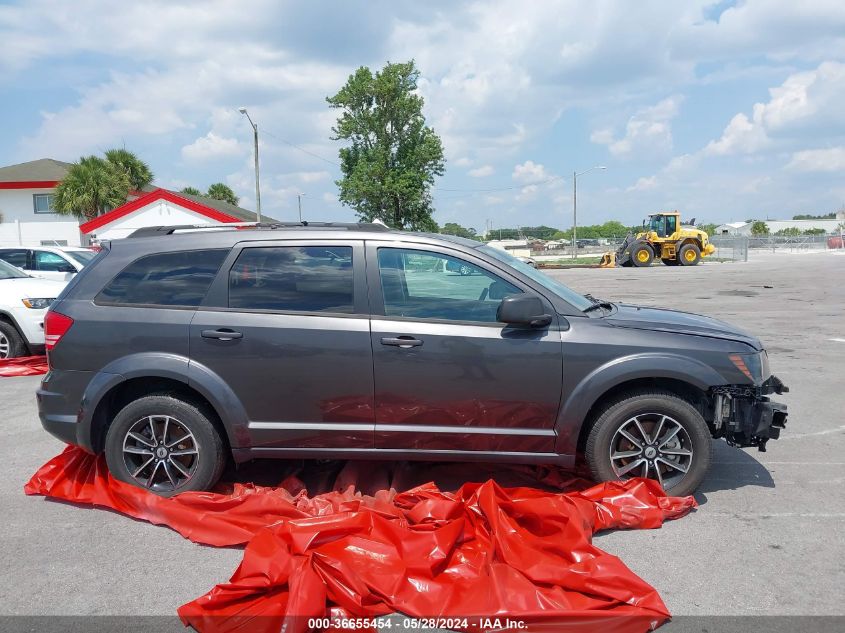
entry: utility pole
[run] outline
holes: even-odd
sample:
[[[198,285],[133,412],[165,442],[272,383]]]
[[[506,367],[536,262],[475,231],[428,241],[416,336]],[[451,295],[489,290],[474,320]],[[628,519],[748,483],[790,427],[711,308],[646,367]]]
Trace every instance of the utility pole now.
[[[299,221],[301,224],[302,220],[302,211],[301,200],[302,196],[307,195],[301,192],[297,194],[298,201]]]
[[[258,223],[262,222],[261,213],[260,184],[259,179],[259,153],[258,132],[258,128],[257,124],[253,122],[245,107],[242,107],[238,109],[240,113],[245,115],[253,129],[254,135],[254,156],[256,203],[256,214]]]
[[[573,171],[573,218],[572,241],[573,259],[577,259],[577,177],[577,173]]]
[[[573,259],[577,258],[577,177],[594,170],[606,170],[606,166],[595,166],[579,173],[577,172],[573,172],[573,217],[572,240]]]

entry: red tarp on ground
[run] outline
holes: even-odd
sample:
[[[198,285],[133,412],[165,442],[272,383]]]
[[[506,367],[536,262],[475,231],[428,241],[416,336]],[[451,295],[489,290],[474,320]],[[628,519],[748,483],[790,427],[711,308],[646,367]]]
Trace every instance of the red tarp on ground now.
[[[10,359],[0,359],[0,377],[9,377],[45,374],[49,369],[46,356],[40,355],[38,356],[21,357]]]
[[[361,619],[396,612],[418,617],[474,617],[468,628],[494,629],[476,618],[509,618],[527,623],[529,630],[569,630],[646,631],[667,619],[669,613],[656,591],[615,558],[592,545],[591,536],[598,530],[618,528],[657,528],[666,520],[678,518],[696,506],[694,499],[667,497],[655,481],[639,479],[598,485],[564,493],[525,487],[504,488],[491,479],[483,483],[466,483],[454,492],[443,492],[431,482],[399,494],[388,488],[367,496],[356,491],[356,463],[343,470],[336,483],[351,483],[342,490],[309,496],[298,479],[289,476],[278,488],[236,484],[224,493],[184,493],[168,500],[111,478],[102,457],[93,457],[72,446],[43,466],[25,486],[25,492],[114,510],[173,529],[192,541],[218,546],[247,544],[242,563],[230,580],[177,610],[184,623],[203,631],[279,631],[288,617],[286,631],[306,631],[309,618],[337,615]]]

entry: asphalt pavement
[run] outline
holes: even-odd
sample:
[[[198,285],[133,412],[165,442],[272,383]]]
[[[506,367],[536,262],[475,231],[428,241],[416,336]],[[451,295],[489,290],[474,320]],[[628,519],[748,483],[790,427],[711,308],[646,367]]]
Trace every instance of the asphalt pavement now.
[[[769,350],[772,369],[792,390],[779,398],[790,406],[788,427],[780,440],[770,442],[768,452],[734,449],[718,441],[713,466],[697,497],[701,507],[691,515],[655,530],[598,534],[596,544],[618,556],[659,591],[674,615],[845,615],[845,493],[845,399],[845,254],[753,254],[747,263],[713,263],[691,268],[657,266],[647,269],[568,269],[549,272],[575,289],[600,298],[669,307],[712,315],[735,323],[760,336]],[[23,495],[23,483],[63,446],[40,428],[33,396],[39,377],[0,378],[0,398],[5,414],[0,425],[0,499],[5,517],[0,535],[0,560],[4,582],[0,583],[0,615],[174,615],[175,609],[229,577],[241,558],[240,550],[196,546],[172,531],[106,511],[85,509]]]

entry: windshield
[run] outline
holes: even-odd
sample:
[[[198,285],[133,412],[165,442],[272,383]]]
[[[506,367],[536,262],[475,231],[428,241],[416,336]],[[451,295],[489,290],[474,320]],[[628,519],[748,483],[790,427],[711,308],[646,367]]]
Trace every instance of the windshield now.
[[[25,278],[30,276],[19,269],[3,260],[0,260],[0,279]]]
[[[560,297],[578,309],[582,311],[591,306],[593,302],[570,288],[502,250],[485,245],[481,245],[478,250],[507,264]]]
[[[97,253],[93,251],[89,250],[81,250],[79,251],[64,251],[64,253],[72,258],[84,266],[91,262]]]

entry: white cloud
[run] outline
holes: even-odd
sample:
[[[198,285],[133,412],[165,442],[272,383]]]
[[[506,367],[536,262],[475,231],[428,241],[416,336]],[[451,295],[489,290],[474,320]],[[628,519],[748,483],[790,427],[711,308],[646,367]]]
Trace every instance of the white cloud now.
[[[538,186],[532,184],[521,188],[520,192],[515,198],[516,201],[522,203],[533,201],[537,196],[538,190]]]
[[[493,174],[495,170],[492,165],[483,165],[483,166],[473,169],[468,172],[468,175],[472,177],[477,178],[487,177]]]
[[[841,172],[845,171],[845,146],[825,149],[809,150],[798,151],[794,153],[790,162],[787,166],[788,169],[807,172]]]
[[[237,139],[221,137],[210,131],[207,135],[198,138],[192,143],[182,147],[181,153],[183,158],[188,161],[193,161],[197,162],[237,156],[241,155],[244,151]]]
[[[652,176],[650,177],[642,177],[637,180],[635,184],[627,188],[626,191],[630,192],[641,191],[646,191],[654,189],[658,186],[657,176]]]
[[[483,198],[484,203],[488,205],[498,205],[502,204],[505,200],[503,197],[494,195],[488,195]]]
[[[462,167],[463,168],[471,166],[473,162],[470,158],[466,157],[461,157],[452,162],[452,164],[458,167]]]
[[[742,112],[734,116],[719,139],[709,142],[704,151],[708,155],[752,154],[768,148],[789,143],[795,136],[805,140],[810,137],[827,137],[832,130],[842,130],[845,125],[845,108],[842,103],[845,92],[845,64],[831,61],[820,64],[816,69],[792,74],[779,86],[770,89],[770,101],[753,105],[751,118]]]
[[[607,145],[610,152],[613,156],[624,157],[635,155],[640,158],[645,154],[664,154],[672,150],[673,144],[671,129],[671,120],[678,115],[679,107],[683,100],[682,96],[677,95],[664,99],[655,105],[641,109],[634,114],[627,122],[624,136],[617,139],[612,130],[607,128],[596,130],[591,134],[590,139],[594,143]]]
[[[523,183],[531,183],[548,180],[551,176],[543,165],[535,163],[531,160],[526,160],[524,163],[515,165],[512,176],[515,181]]]

